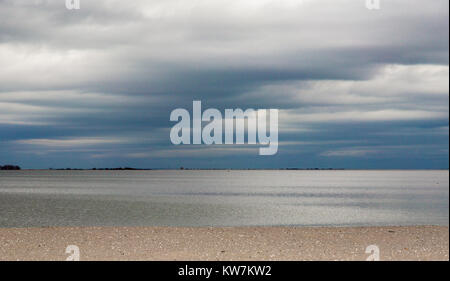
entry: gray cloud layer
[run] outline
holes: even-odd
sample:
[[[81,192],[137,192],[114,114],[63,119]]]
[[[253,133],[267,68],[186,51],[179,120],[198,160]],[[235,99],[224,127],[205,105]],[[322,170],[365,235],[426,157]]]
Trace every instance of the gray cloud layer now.
[[[0,141],[0,162],[13,162],[31,167],[44,167],[70,165],[79,167],[128,165],[148,167],[207,166],[303,167],[322,166],[381,168],[425,168],[448,167],[448,115],[449,79],[448,0],[427,1],[403,0],[383,1],[381,10],[369,11],[362,0],[283,0],[223,0],[81,1],[81,10],[66,10],[63,0],[34,1],[0,0]],[[254,147],[174,147],[169,144],[170,110],[179,107],[190,108],[194,99],[201,99],[205,106],[220,108],[280,108],[280,148],[277,157],[259,158]]]

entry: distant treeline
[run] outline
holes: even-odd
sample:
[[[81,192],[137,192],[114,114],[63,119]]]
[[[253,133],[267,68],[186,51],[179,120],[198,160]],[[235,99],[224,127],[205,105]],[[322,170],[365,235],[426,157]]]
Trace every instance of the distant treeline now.
[[[270,169],[253,169],[249,168],[249,169],[217,168],[218,169],[212,168],[189,168],[181,167],[178,169],[183,170],[346,170],[342,168],[290,168]],[[97,170],[101,171],[134,170],[156,170],[154,169],[143,169],[127,167],[119,167],[117,168],[96,168],[88,169],[66,168],[49,168],[49,170]],[[10,165],[0,166],[0,170],[21,170],[20,166]],[[158,170],[160,169],[155,169]]]
[[[180,167],[179,170],[210,170],[214,171],[229,170],[280,170],[346,170],[343,168],[283,168],[263,169],[259,169],[249,168],[245,169],[223,168],[190,168]],[[72,170],[77,171],[89,170],[106,171],[127,170],[135,170],[139,171],[139,170],[143,171],[148,170],[167,170],[165,169],[148,169],[136,168],[124,167],[120,167],[118,168],[93,168],[89,169],[67,168],[51,168],[48,170],[65,170],[69,171]],[[176,170],[174,169],[167,169],[170,170]]]
[[[126,167],[120,167],[118,168],[98,168],[86,169],[68,168],[63,168],[55,169],[51,168],[48,170],[95,170],[106,171],[113,170],[111,171],[122,170],[152,170],[150,169],[141,169]]]
[[[281,170],[302,170],[300,171],[307,170],[307,171],[314,170],[347,170],[344,168],[236,168],[188,168],[181,167],[178,169],[183,170],[211,170],[215,171],[228,170],[256,170],[254,171],[263,170],[276,170],[274,171]]]
[[[0,170],[20,170],[22,169],[18,166],[13,165],[9,165],[1,166],[0,164]]]

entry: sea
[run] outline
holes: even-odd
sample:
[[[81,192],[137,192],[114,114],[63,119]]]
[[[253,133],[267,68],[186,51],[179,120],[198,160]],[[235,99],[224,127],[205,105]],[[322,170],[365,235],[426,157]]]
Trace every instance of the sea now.
[[[20,171],[0,171],[0,227],[96,226],[259,226],[364,226],[449,225],[449,170],[443,170],[294,170],[159,170],[137,171],[86,171],[24,170]]]

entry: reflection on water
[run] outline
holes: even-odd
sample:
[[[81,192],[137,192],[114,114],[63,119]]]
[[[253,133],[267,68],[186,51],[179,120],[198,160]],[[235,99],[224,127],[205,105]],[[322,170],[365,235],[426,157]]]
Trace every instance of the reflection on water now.
[[[85,226],[89,225],[108,226],[160,225],[177,226],[240,226],[263,225],[302,225],[315,226],[328,225],[339,226],[362,225],[411,225],[416,224],[449,225],[449,171],[443,171],[0,171],[0,227],[49,226]]]

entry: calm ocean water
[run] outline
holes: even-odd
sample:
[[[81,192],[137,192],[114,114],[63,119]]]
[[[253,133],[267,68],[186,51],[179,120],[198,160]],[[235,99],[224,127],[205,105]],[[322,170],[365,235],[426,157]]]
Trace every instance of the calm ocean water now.
[[[443,171],[0,171],[0,227],[55,226],[240,226],[267,225],[332,226],[420,225],[449,225],[449,171]]]

